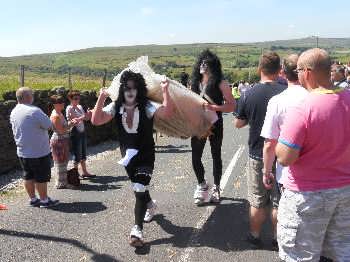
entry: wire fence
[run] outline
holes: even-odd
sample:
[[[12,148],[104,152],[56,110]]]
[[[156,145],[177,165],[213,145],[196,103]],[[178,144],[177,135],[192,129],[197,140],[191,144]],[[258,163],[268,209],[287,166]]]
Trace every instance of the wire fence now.
[[[35,90],[48,90],[59,87],[65,87],[66,89],[83,90],[97,90],[104,86],[108,86],[116,73],[107,71],[106,69],[96,71],[84,72],[78,72],[67,67],[66,71],[59,71],[39,72],[35,70],[31,70],[20,64],[18,73],[4,74],[0,75],[0,100],[2,100],[4,93],[18,89],[18,87],[27,86]]]

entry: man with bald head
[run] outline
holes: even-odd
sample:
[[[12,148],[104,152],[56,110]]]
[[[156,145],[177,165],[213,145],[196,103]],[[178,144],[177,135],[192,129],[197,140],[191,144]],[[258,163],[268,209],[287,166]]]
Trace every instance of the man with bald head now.
[[[52,123],[46,114],[39,108],[32,105],[33,101],[33,94],[31,89],[27,87],[22,87],[17,90],[16,96],[18,103],[11,113],[10,117],[14,138],[17,148],[17,153],[23,172],[24,182],[24,186],[30,199],[29,204],[35,207],[46,207],[53,206],[59,202],[47,196],[47,184],[50,180],[51,176],[51,163],[48,130],[52,128]],[[40,198],[36,198],[35,189],[37,190]]]
[[[301,54],[298,60],[297,69],[299,81],[309,92],[303,102],[288,111],[281,132],[276,149],[277,160],[284,166],[288,166],[286,174],[281,177],[284,189],[280,202],[278,216],[278,229],[277,229],[280,258],[286,261],[319,261],[321,255],[336,261],[350,261],[350,145],[348,141],[350,130],[350,90],[335,88],[331,81],[331,61],[327,51],[320,49],[310,49]]]

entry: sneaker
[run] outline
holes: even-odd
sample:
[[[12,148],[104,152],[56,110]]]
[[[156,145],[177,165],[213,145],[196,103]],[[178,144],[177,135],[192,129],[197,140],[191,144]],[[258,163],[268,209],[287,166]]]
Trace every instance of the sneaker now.
[[[253,247],[254,248],[258,249],[262,247],[262,242],[260,238],[258,238],[254,237],[251,233],[248,233],[247,238],[247,242],[249,242]]]
[[[144,218],[144,222],[148,223],[151,222],[156,212],[157,206],[155,202],[157,201],[152,200],[148,205],[148,207]]]
[[[142,247],[144,243],[143,242],[143,236],[142,231],[138,225],[134,225],[130,233],[130,238],[129,242],[130,246],[138,248],[138,247]]]
[[[59,200],[55,200],[50,198],[51,197],[48,197],[48,201],[46,202],[44,202],[40,201],[40,208],[46,208],[54,206],[58,204],[59,202]]]
[[[200,205],[206,202],[208,202],[208,196],[209,198],[208,189],[209,188],[206,182],[204,182],[196,186],[196,189],[194,193],[195,204]]]
[[[30,200],[29,205],[33,207],[39,207],[41,202],[40,199],[36,198],[35,200]]]
[[[216,185],[214,185],[211,190],[211,195],[210,202],[215,203],[220,203],[220,187]]]

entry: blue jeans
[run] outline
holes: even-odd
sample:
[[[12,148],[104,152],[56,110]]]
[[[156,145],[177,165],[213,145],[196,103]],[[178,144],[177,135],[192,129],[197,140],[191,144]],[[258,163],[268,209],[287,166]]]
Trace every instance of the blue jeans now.
[[[86,136],[86,132],[80,132],[74,128],[73,129],[71,133],[72,152],[74,160],[74,161],[76,164],[82,162],[80,161],[86,160],[87,142]]]

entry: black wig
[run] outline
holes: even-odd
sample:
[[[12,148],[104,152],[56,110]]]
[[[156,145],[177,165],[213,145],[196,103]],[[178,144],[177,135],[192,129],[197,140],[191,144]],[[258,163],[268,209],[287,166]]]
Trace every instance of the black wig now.
[[[127,86],[127,82],[131,80],[132,81],[134,82],[135,87],[137,91],[136,101],[140,108],[145,108],[146,105],[148,100],[147,97],[147,92],[146,83],[143,77],[140,73],[135,73],[131,71],[125,71],[121,76],[120,81],[120,85],[118,97],[116,101],[116,108],[119,109],[125,101],[124,93]]]
[[[208,86],[218,88],[223,78],[223,76],[221,64],[220,59],[213,53],[208,49],[206,49],[200,53],[195,64],[193,68],[192,79],[192,83],[191,88],[194,92],[199,93],[199,87],[200,83],[202,80],[202,74],[200,74],[200,65],[204,59],[208,67],[209,73],[209,79]]]

